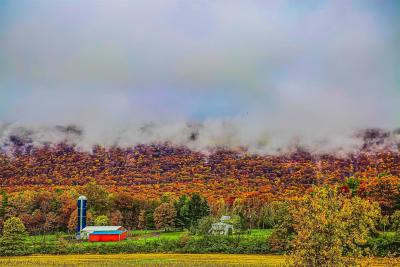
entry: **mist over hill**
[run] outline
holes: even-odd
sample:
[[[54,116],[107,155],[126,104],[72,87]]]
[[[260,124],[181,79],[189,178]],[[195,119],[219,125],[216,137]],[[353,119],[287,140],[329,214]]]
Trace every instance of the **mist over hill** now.
[[[215,120],[202,123],[166,124],[148,123],[135,125],[122,129],[110,128],[101,132],[97,129],[86,129],[77,125],[57,126],[37,126],[21,125],[17,123],[0,124],[0,145],[4,151],[17,147],[24,147],[29,146],[35,148],[46,146],[54,146],[61,143],[75,146],[78,150],[91,151],[95,146],[131,148],[137,145],[168,144],[172,146],[183,146],[195,151],[207,153],[217,149],[224,149],[248,152],[258,154],[273,154],[291,152],[301,149],[318,154],[330,153],[341,155],[363,151],[375,151],[379,150],[398,151],[400,140],[399,130],[385,130],[377,128],[361,129],[351,132],[347,135],[307,136],[284,134],[269,132],[265,129],[253,129],[244,122],[237,120],[222,121]]]

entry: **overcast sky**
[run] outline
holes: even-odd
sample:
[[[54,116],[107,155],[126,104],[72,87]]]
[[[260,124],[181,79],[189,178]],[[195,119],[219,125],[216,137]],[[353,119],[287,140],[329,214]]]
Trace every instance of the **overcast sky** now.
[[[166,131],[158,133],[168,139],[176,135],[188,121],[210,126],[210,131],[225,132],[227,120],[234,125],[229,134],[239,143],[265,135],[312,136],[339,135],[354,129],[369,127],[395,128],[400,126],[400,55],[399,45],[400,6],[396,0],[296,1],[292,0],[258,1],[212,1],[144,0],[83,1],[39,0],[11,1],[0,0],[0,121],[34,125],[68,124],[72,123],[100,132],[125,130],[147,122],[155,122]],[[141,137],[136,136],[132,141],[139,142]]]

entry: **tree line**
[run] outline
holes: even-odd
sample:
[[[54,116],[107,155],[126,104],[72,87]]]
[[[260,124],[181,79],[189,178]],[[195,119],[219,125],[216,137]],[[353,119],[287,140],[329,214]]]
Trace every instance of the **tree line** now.
[[[10,217],[19,217],[30,234],[38,234],[60,232],[75,232],[77,217],[77,198],[81,195],[85,195],[88,199],[88,212],[87,217],[88,225],[121,225],[129,229],[162,229],[166,230],[179,229],[190,229],[202,218],[209,215],[218,218],[224,215],[230,215],[240,222],[240,228],[272,228],[276,223],[276,215],[279,211],[281,202],[277,201],[267,202],[256,195],[249,195],[245,198],[225,199],[221,198],[217,200],[213,199],[209,200],[203,195],[195,192],[190,194],[178,196],[172,193],[165,193],[158,198],[144,198],[128,192],[114,192],[95,182],[91,182],[81,187],[69,188],[64,190],[60,189],[38,190],[26,190],[15,192],[0,191],[0,231],[5,220]]]

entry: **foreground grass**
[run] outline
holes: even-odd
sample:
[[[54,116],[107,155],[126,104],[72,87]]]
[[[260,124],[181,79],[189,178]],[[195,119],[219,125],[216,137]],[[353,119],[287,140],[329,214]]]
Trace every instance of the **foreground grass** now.
[[[119,254],[117,255],[76,255],[54,256],[33,256],[6,258],[0,258],[0,266],[66,266],[71,267],[86,266],[90,267],[98,266],[102,267],[115,266],[196,266],[202,267],[221,266],[269,266],[274,267],[283,266],[285,260],[283,256],[267,255],[233,255],[211,254]]]
[[[116,254],[112,255],[65,255],[61,256],[51,255],[43,255],[19,257],[0,258],[0,266],[16,266],[41,267],[46,266],[59,267],[77,267],[86,266],[90,267],[137,266],[152,266],[156,267],[167,266],[171,267],[180,266],[187,267],[191,266],[200,267],[209,267],[214,266],[218,267],[227,266],[264,266],[275,267],[284,266],[285,262],[285,257],[276,255],[249,255],[215,254]],[[363,266],[374,266],[379,267],[400,266],[400,262],[388,259],[379,259],[377,258],[372,260],[372,264]]]

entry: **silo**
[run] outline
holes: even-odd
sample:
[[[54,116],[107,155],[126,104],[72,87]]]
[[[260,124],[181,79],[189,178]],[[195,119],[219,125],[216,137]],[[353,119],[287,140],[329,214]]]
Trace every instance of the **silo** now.
[[[77,236],[79,239],[81,230],[86,227],[86,223],[87,203],[87,198],[84,196],[80,196],[78,199],[77,206],[78,204],[78,213],[77,220],[78,218],[77,227]]]

